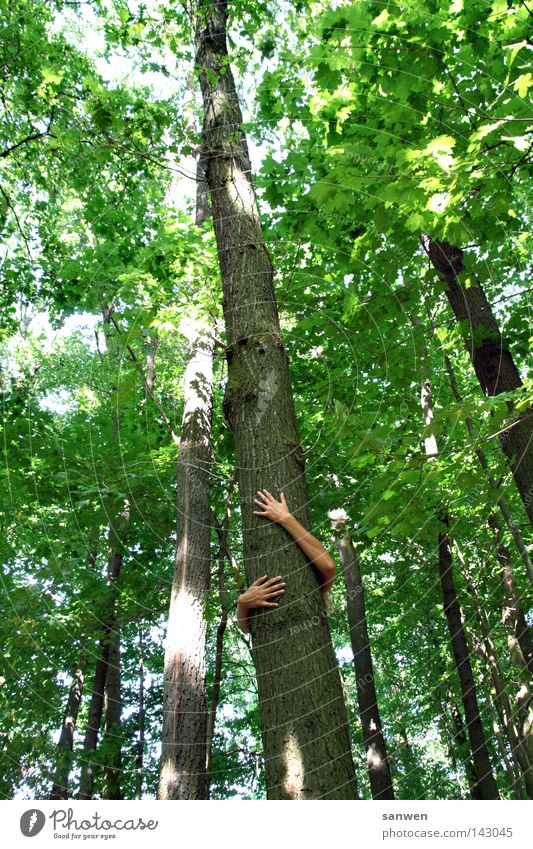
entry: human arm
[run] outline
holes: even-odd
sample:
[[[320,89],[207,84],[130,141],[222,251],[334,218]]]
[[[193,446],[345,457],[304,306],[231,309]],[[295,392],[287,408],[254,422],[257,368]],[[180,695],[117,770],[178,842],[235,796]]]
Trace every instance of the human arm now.
[[[265,575],[254,582],[239,596],[237,608],[237,619],[239,626],[244,633],[249,633],[249,614],[252,609],[261,608],[275,608],[279,605],[276,599],[285,592],[285,583],[280,576],[270,579]]]
[[[317,538],[307,531],[289,511],[285,497],[282,492],[279,503],[267,489],[258,492],[258,497],[254,502],[263,509],[254,511],[254,515],[261,516],[279,524],[292,536],[306,555],[316,568],[320,576],[322,593],[326,595],[334,581],[336,567],[334,560]]]

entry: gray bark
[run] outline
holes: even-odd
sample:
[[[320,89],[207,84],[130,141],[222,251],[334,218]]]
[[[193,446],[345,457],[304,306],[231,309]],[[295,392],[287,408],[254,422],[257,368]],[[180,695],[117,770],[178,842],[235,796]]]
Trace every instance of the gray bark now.
[[[245,570],[249,583],[264,575],[283,575],[287,583],[285,596],[277,609],[252,613],[251,620],[253,655],[257,676],[268,795],[269,799],[356,798],[356,787],[347,715],[338,669],[317,579],[303,553],[280,527],[252,515],[255,492],[264,486],[277,495],[283,490],[292,511],[304,526],[311,527],[303,459],[293,405],[287,358],[281,335],[273,284],[273,269],[264,241],[250,174],[251,167],[242,126],[242,117],[226,46],[227,3],[199,0],[197,13],[196,58],[204,106],[204,138],[207,161],[206,167],[223,287],[223,305],[227,337],[228,378],[224,407],[234,435],[243,531]]]
[[[206,700],[205,659],[206,622],[204,616],[204,598],[210,583],[210,536],[211,520],[209,498],[211,452],[211,427],[214,341],[211,329],[199,325],[191,337],[189,358],[184,379],[184,406],[177,474],[177,543],[165,650],[162,748],[158,799],[207,799],[206,762],[207,706]]]

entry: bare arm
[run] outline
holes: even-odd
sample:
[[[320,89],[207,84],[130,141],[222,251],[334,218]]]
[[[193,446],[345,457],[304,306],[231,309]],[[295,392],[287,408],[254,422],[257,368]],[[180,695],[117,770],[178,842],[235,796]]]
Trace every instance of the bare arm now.
[[[334,581],[336,567],[333,559],[318,539],[305,529],[289,511],[285,497],[282,492],[279,503],[267,490],[261,490],[254,502],[262,507],[262,511],[256,510],[254,514],[274,521],[281,525],[295,540],[316,568],[321,578],[321,588],[324,595],[328,592]]]

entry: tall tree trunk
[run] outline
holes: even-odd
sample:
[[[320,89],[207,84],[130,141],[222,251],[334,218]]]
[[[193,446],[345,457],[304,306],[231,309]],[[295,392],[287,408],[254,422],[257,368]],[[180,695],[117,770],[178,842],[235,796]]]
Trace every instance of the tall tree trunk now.
[[[280,527],[252,515],[256,490],[265,487],[276,493],[284,491],[292,511],[304,526],[311,527],[304,467],[292,398],[287,357],[281,335],[274,290],[272,265],[264,241],[250,173],[251,168],[234,79],[228,60],[226,40],[227,2],[199,0],[196,31],[196,59],[204,105],[204,137],[207,155],[206,176],[209,184],[224,296],[223,303],[227,337],[228,380],[223,408],[233,430],[242,517],[245,567],[249,583],[264,575],[284,574],[287,584],[284,601],[274,610],[255,612],[251,618],[253,657],[257,675],[268,799],[356,798],[356,787],[347,714],[339,674],[318,583],[304,554]]]
[[[118,616],[111,634],[105,690],[105,721],[104,744],[106,759],[104,769],[105,780],[104,799],[122,800],[121,785],[121,715],[122,711],[121,684],[120,635],[120,629],[118,623]]]
[[[505,546],[497,538],[497,557],[502,568],[502,578],[504,590],[504,601],[502,617],[503,624],[509,626],[522,656],[521,664],[533,676],[533,648],[530,628],[527,623],[517,592],[509,552]]]
[[[464,272],[463,251],[445,242],[441,242],[430,238],[426,240],[428,254],[431,262],[446,284],[446,294],[457,321],[460,325],[476,375],[485,395],[492,396],[519,389],[523,384],[512,356],[506,345],[496,318],[482,286],[478,281],[466,288],[458,278]],[[531,522],[533,523],[533,409],[531,407],[515,417],[513,424],[501,434],[500,441],[502,449],[508,458],[515,482]],[[508,404],[510,412],[514,411],[513,403]]]
[[[436,667],[436,676],[439,704],[444,704],[445,708],[442,712],[446,738],[448,742],[450,758],[455,769],[456,763],[454,747],[462,763],[471,798],[476,799],[483,798],[477,783],[472,754],[460,709],[456,700],[445,664],[441,655],[441,646],[435,631],[428,620],[428,632],[430,641],[433,646],[433,657]],[[448,715],[452,722],[451,741],[449,740],[450,734],[448,728]],[[464,799],[464,793],[461,787],[461,794]]]
[[[465,633],[460,606],[457,597],[453,575],[452,557],[447,530],[439,534],[439,569],[444,605],[444,610],[447,620],[455,663],[459,679],[467,729],[470,743],[476,776],[476,784],[483,799],[495,799],[499,797],[490,762],[481,719],[470,659],[470,655]],[[443,522],[447,529],[449,523],[448,516],[443,516]]]
[[[83,753],[79,791],[77,797],[80,801],[92,799],[94,776],[94,763],[91,759],[96,751],[104,703],[104,695],[109,653],[109,640],[110,626],[104,628],[104,635],[100,643],[98,656],[96,661],[86,729],[83,747]]]
[[[354,659],[358,704],[372,795],[373,799],[395,799],[389,760],[378,706],[372,657],[367,624],[364,591],[360,566],[353,542],[346,528],[348,517],[344,510],[334,510],[330,514],[344,576],[346,588],[347,609],[351,643]]]
[[[213,381],[213,335],[210,328],[198,325],[191,337],[190,353],[184,379],[184,407],[177,475],[177,541],[165,653],[162,752],[158,799],[207,799],[206,770],[206,748],[207,714],[205,672],[205,653],[206,625],[204,614],[204,599],[210,582],[210,534],[211,522],[209,498],[211,447],[211,420]]]
[[[474,642],[484,662],[491,679],[491,695],[502,727],[509,743],[513,760],[517,762],[524,776],[527,787],[529,774],[529,783],[528,794],[533,790],[533,785],[531,781],[533,777],[521,737],[519,729],[515,723],[511,701],[508,695],[506,680],[492,635],[492,628],[490,620],[481,603],[473,577],[461,552],[457,547],[458,556],[463,570],[470,596],[474,605],[482,640],[475,638]]]
[[[112,664],[117,665],[116,648],[116,601],[119,579],[124,555],[116,550],[118,544],[116,530],[111,522],[108,534],[107,593],[107,602],[108,612],[104,620],[99,652],[96,662],[88,719],[83,748],[83,761],[78,799],[92,799],[94,775],[94,765],[91,758],[96,750],[104,706],[109,666]],[[115,688],[115,700],[120,706],[120,692],[117,700]],[[127,506],[123,515],[129,517]],[[111,648],[115,639],[115,649]]]
[[[455,728],[454,739],[457,745],[460,756],[464,766],[466,776],[472,799],[479,800],[484,798],[478,783],[474,764],[472,758],[471,747],[465,729],[460,710],[449,689],[447,696],[452,721]]]
[[[219,547],[217,555],[217,564],[219,595],[221,613],[216,636],[215,661],[209,711],[207,724],[206,745],[206,768],[207,796],[209,799],[211,776],[212,750],[216,717],[220,694],[222,677],[223,643],[229,615],[229,608],[225,586],[225,563],[228,550],[228,540],[229,524],[231,516],[231,505],[234,485],[232,480],[229,485],[225,516],[222,525],[213,514],[215,530],[219,540]]]
[[[499,795],[491,767],[482,724],[460,604],[457,597],[453,574],[453,563],[448,530],[450,521],[445,507],[440,510],[440,518],[445,528],[438,536],[438,564],[444,608],[451,640],[454,659],[460,684],[466,723],[476,777],[475,794],[479,792],[481,799],[497,799]],[[422,342],[422,356],[421,403],[424,427],[429,427],[433,419],[433,410],[430,380],[425,375],[426,362],[428,354],[426,346]],[[438,447],[435,435],[431,434],[425,438],[425,450],[429,463],[438,458]],[[415,326],[419,324],[417,317],[413,316],[412,321]]]
[[[494,701],[488,701],[488,707],[492,722],[492,728],[497,747],[509,785],[514,791],[517,800],[521,800],[527,798],[522,775],[509,749],[509,743],[502,733],[501,729],[502,725],[501,721],[501,717],[496,708]]]
[[[498,498],[497,503],[505,523],[515,543],[530,579],[533,584],[533,565],[518,525],[512,518],[505,498],[503,494]],[[454,399],[459,403],[463,400],[458,387],[454,369],[450,358],[445,353],[444,360],[450,381],[450,385]],[[483,451],[477,445],[475,452],[479,463],[486,475],[490,488],[497,491],[498,485],[490,473],[488,462]],[[469,436],[473,444],[476,444],[477,438],[473,421],[470,415],[466,415],[465,420]],[[500,533],[498,521],[495,516],[488,521],[494,528],[496,532]]]
[[[135,770],[135,799],[139,801],[142,797],[143,779],[144,746],[145,744],[145,716],[144,693],[144,669],[143,632],[141,628],[139,635],[139,644],[138,648],[139,666],[139,687],[138,720],[138,738],[136,747]]]
[[[77,718],[83,691],[85,668],[85,660],[77,668],[74,674],[70,688],[63,719],[57,753],[57,765],[50,797],[51,800],[64,800],[68,798],[68,785],[72,762],[72,755]]]

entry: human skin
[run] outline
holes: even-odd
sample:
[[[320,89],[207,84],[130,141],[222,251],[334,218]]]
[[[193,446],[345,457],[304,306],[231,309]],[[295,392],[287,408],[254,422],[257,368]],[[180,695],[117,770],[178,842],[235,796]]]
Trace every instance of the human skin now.
[[[255,503],[263,509],[254,511],[254,515],[259,516],[279,524],[293,537],[318,572],[322,593],[325,598],[334,581],[336,567],[333,559],[318,539],[305,529],[289,511],[284,494],[280,494],[280,501],[276,500],[268,490],[264,489],[257,493]],[[284,594],[286,585],[281,575],[270,579],[265,575],[253,582],[238,599],[237,622],[244,633],[249,633],[249,612],[257,608],[276,608],[279,603],[277,599]]]

